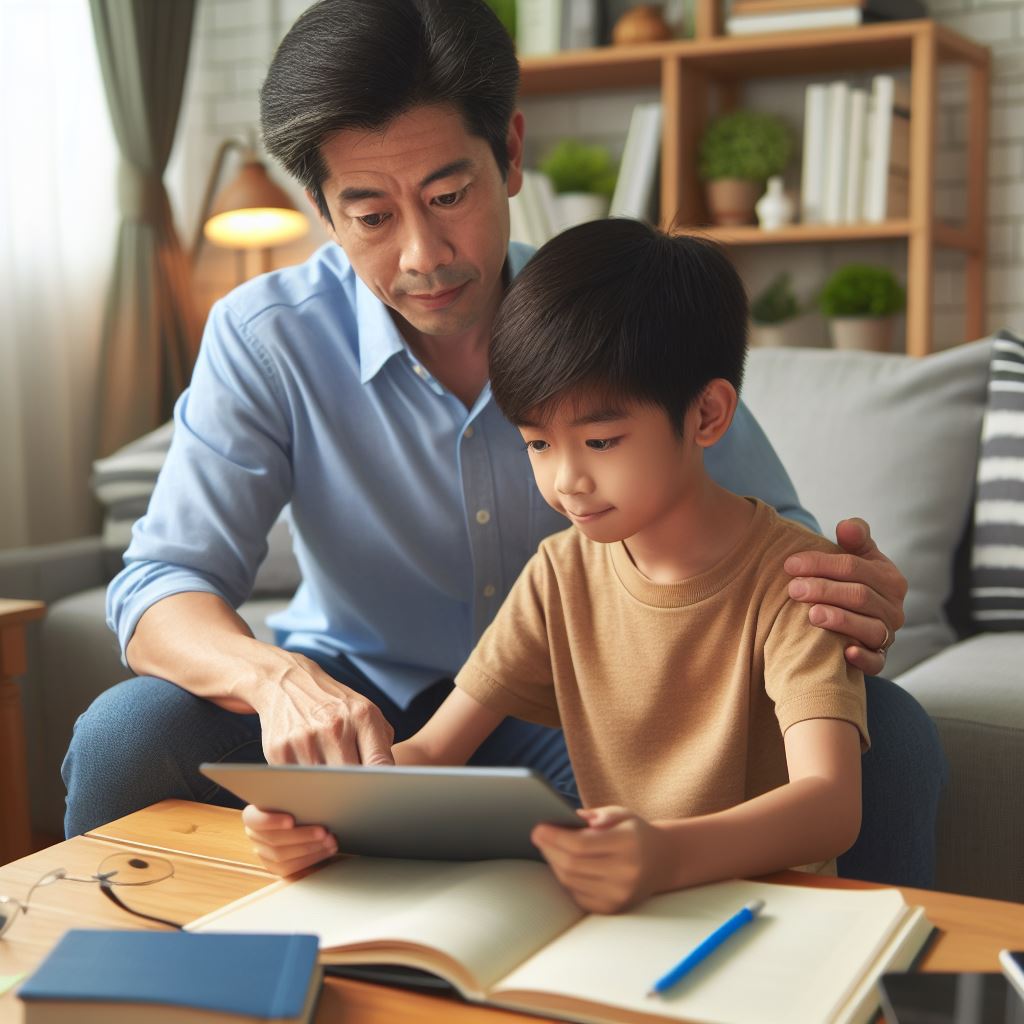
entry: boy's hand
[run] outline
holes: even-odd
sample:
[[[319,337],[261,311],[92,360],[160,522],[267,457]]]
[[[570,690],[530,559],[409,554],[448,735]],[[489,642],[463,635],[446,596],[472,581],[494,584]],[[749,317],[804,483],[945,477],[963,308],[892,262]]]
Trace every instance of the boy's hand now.
[[[659,830],[644,819],[621,807],[606,807],[578,811],[589,827],[578,830],[543,824],[534,828],[530,838],[540,850],[560,882],[582,909],[598,913],[616,913],[662,889],[659,881],[663,866],[663,837]]]
[[[242,818],[246,833],[267,870],[282,876],[291,875],[337,853],[337,841],[323,826],[296,826],[292,816],[282,812],[264,811],[250,804],[242,811]]]
[[[877,675],[884,668],[887,650],[904,621],[903,602],[907,592],[907,581],[894,564],[881,553],[871,537],[869,525],[860,518],[842,520],[836,527],[836,537],[845,554],[806,551],[789,556],[783,568],[795,578],[789,585],[789,596],[795,600],[811,605],[808,614],[810,623],[850,638],[854,642],[845,648],[846,661],[868,675]]]

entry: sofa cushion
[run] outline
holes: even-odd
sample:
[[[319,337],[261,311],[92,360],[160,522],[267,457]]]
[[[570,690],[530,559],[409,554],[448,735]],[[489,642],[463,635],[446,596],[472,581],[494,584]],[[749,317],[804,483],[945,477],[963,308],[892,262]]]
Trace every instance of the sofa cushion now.
[[[992,339],[986,339],[923,358],[871,353],[796,349],[758,349],[750,353],[743,395],[784,462],[803,502],[831,538],[838,520],[859,515],[869,523],[878,546],[905,574],[910,584],[905,606],[907,622],[889,653],[888,672],[896,674],[952,643],[955,635],[942,610],[951,591],[953,556],[970,514]]]
[[[132,525],[144,514],[171,441],[173,421],[169,422],[128,444],[111,455],[94,461],[91,484],[94,495],[104,509],[103,543],[105,564],[110,577],[120,571],[122,556],[131,539]],[[268,552],[257,571],[252,596],[291,595],[301,582],[301,574],[293,552],[290,529],[289,511],[287,505],[267,536]]]
[[[1024,342],[1004,331],[994,344],[988,388],[988,401],[982,428],[982,447],[978,465],[971,567],[971,617],[977,627],[986,631],[1024,629]]]
[[[1000,899],[1024,901],[1024,803],[1014,796],[1024,775],[1024,707],[1020,684],[1021,638],[1013,633],[982,634],[956,644],[895,679],[919,701],[936,723],[949,765],[949,780],[940,809],[937,830],[937,887]]]

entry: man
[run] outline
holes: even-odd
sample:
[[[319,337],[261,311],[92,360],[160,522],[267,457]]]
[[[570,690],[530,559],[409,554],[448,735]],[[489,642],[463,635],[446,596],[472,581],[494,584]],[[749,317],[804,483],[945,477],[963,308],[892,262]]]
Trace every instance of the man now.
[[[567,524],[542,501],[517,434],[492,403],[486,375],[490,325],[506,285],[530,254],[509,242],[508,198],[520,188],[524,123],[514,104],[519,71],[510,39],[482,0],[323,0],[298,19],[274,58],[260,98],[266,147],[304,186],[333,240],[301,266],[251,281],[214,306],[191,385],[177,405],[174,439],[146,517],[136,526],[124,570],[109,588],[108,617],[138,678],[110,689],[79,719],[63,771],[68,790],[68,836],[167,796],[233,803],[196,771],[203,760],[388,763],[392,741],[413,734],[444,698],[456,672],[541,539]],[[868,684],[869,725],[876,749],[865,758],[865,855],[849,871],[897,882],[928,884],[942,758],[931,723],[909,695],[881,679]],[[905,580],[873,544],[865,524],[849,520],[837,533],[849,556],[806,552],[787,561],[795,599],[808,603],[810,624],[849,636],[848,660],[868,673],[878,672],[902,617]],[[770,502],[783,514],[811,524],[775,454],[743,406],[707,466],[720,485]],[[288,504],[304,583],[287,611],[273,620],[280,645],[258,643],[234,610],[248,596],[271,523]],[[560,733],[506,719],[471,763],[532,765],[570,796],[576,791]],[[903,862],[888,857],[889,821],[901,828]]]

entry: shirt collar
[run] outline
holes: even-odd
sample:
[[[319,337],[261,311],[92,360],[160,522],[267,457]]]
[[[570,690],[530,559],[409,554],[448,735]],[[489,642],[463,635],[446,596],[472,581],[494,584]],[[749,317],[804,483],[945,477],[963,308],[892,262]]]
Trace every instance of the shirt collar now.
[[[389,308],[379,299],[359,277],[355,275],[357,318],[359,336],[360,380],[364,384],[372,380],[386,363],[399,352],[406,351],[412,358],[412,354],[391,317]],[[509,245],[508,262],[511,278],[515,278],[533,253],[534,248],[514,242]]]

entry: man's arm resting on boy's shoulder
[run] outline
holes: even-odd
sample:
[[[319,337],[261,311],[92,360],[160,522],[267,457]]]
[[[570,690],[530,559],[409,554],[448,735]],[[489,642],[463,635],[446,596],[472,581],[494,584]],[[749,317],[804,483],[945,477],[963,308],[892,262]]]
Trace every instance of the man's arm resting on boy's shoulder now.
[[[649,822],[623,808],[602,808],[580,811],[590,827],[577,831],[544,824],[536,827],[532,836],[558,878],[580,906],[593,912],[614,913],[656,893],[737,877],[750,877],[833,858],[851,847],[859,832],[861,809],[860,768],[860,735],[856,726],[837,719],[814,719],[795,723],[784,736],[790,783],[727,810],[694,818]]]
[[[431,718],[415,735],[391,748],[395,763],[401,765],[463,765],[504,718],[456,687]],[[282,812],[266,811],[249,804],[244,810],[242,816],[246,832],[265,867],[276,874],[286,876],[302,870],[336,853],[339,841],[322,826],[296,826],[291,815]]]
[[[142,615],[126,648],[126,659],[135,673],[169,679],[189,692],[236,713],[257,713],[260,717],[264,752],[269,763],[350,763],[391,764],[392,729],[378,708],[370,701],[338,683],[312,660],[255,639],[246,623],[220,596],[205,592],[187,592],[169,596],[150,606]]]

